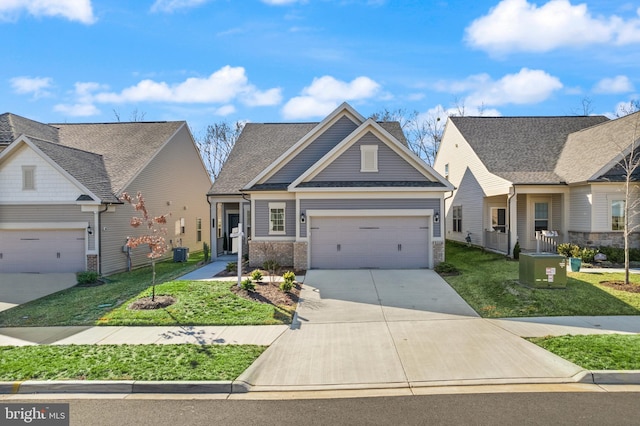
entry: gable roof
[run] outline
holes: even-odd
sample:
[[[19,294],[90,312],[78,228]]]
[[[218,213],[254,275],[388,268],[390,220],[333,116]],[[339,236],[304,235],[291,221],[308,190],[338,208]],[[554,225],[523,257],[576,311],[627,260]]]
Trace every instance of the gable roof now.
[[[395,138],[378,123],[369,118],[347,137],[341,141],[330,151],[321,158],[288,186],[288,191],[294,191],[296,187],[303,188],[316,188],[320,187],[343,188],[399,187],[410,188],[436,188],[453,190],[453,186],[416,155],[407,148],[406,143],[402,143]],[[415,169],[421,176],[422,180],[408,182],[400,180],[370,181],[348,181],[312,182],[311,180],[327,167],[351,146],[369,133],[373,135]]]
[[[551,184],[565,182],[565,177],[556,172],[556,165],[569,135],[580,130],[606,122],[608,118],[604,116],[565,116],[563,117],[450,117],[449,119],[461,133],[479,158],[490,172],[516,184],[536,183],[541,184]]]
[[[29,138],[35,146],[96,196],[99,197],[99,201],[117,203],[118,199],[111,190],[111,185],[109,176],[106,170],[102,156],[97,154],[84,151],[54,143],[33,138]]]
[[[617,165],[623,157],[629,154],[629,147],[636,142],[636,150],[640,135],[640,111],[626,116],[602,123],[596,126],[573,133],[569,135],[564,149],[558,161],[556,170],[570,182],[581,182],[601,179],[610,180],[620,180],[622,174],[621,169]]]
[[[124,190],[129,182],[142,170],[181,127],[187,124],[183,121],[174,121],[170,122],[130,122],[75,124],[53,124],[58,130],[61,143],[66,146],[101,155],[103,159],[105,169],[111,181],[111,190],[114,194],[118,194]],[[85,169],[90,170],[88,163]]]
[[[10,113],[4,113],[0,115],[0,150],[13,142],[21,135],[25,135],[32,138],[54,142],[58,142],[58,132],[56,128],[48,125]]]
[[[208,193],[210,195],[239,195],[241,190],[267,170],[270,166],[274,167],[276,161],[317,128],[323,122],[308,122],[304,123],[247,123],[235,144],[229,156]],[[378,124],[406,146],[406,140],[398,122],[384,122]],[[279,184],[272,188],[264,184],[262,189],[286,189],[287,185]]]

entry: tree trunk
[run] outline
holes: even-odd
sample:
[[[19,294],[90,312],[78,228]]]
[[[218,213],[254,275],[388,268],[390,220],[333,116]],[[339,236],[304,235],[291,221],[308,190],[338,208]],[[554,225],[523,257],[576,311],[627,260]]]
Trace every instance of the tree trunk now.
[[[155,260],[156,259],[152,260],[152,301],[155,301],[155,283],[156,279]]]

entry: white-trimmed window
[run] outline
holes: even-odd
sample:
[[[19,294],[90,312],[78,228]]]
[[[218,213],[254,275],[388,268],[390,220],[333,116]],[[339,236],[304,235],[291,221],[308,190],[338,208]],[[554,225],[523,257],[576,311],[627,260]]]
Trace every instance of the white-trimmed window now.
[[[453,228],[453,232],[462,232],[462,206],[453,206],[452,209]]]
[[[550,210],[548,202],[534,202],[534,235],[536,231],[550,230],[550,219]]]
[[[361,157],[361,172],[378,172],[378,145],[360,145]]]
[[[491,228],[493,231],[505,233],[506,231],[506,208],[491,207]]]
[[[269,203],[269,235],[285,235],[285,219],[286,203],[282,202],[277,203]]]
[[[35,190],[35,166],[22,166],[22,190]]]
[[[196,240],[197,242],[201,242],[202,240],[202,219],[200,218],[196,218]]]
[[[619,231],[624,230],[625,214],[625,200],[611,200],[611,231]]]

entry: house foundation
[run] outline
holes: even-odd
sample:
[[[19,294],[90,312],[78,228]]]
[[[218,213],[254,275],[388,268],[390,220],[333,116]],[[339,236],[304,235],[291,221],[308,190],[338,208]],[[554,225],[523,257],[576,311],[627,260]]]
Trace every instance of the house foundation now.
[[[270,260],[275,260],[281,266],[288,267],[294,267],[294,247],[295,243],[291,241],[284,242],[262,241],[249,241],[249,267],[262,267],[265,261]]]
[[[607,246],[617,248],[624,248],[624,236],[622,232],[582,232],[568,231],[569,241],[582,247],[596,248],[602,246]],[[640,248],[640,233],[631,233],[629,237],[629,242],[630,248]]]

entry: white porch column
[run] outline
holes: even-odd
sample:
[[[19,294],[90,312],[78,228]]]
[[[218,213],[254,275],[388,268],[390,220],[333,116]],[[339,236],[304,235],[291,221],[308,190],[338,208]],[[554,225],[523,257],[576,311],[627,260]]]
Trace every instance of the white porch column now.
[[[509,253],[513,256],[513,250],[518,239],[517,218],[517,194],[514,189],[514,193],[511,197],[509,201],[509,224],[510,242]]]

